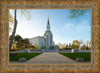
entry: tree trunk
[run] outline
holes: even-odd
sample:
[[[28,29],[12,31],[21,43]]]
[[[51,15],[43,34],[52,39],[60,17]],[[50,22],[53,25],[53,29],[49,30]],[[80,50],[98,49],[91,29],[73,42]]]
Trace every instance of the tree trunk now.
[[[13,31],[11,37],[9,46],[9,50],[11,50],[11,49],[13,42],[16,31],[17,25],[16,14],[16,10],[15,8],[15,13],[14,26]]]

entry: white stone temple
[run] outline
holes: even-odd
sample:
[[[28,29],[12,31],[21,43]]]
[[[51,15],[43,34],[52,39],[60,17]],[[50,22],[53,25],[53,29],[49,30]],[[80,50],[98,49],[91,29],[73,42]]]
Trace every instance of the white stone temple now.
[[[43,36],[40,36],[34,37],[30,39],[29,40],[32,46],[33,44],[33,47],[36,43],[38,45],[38,49],[42,49],[40,48],[44,46],[47,48],[45,49],[49,49],[55,46],[53,39],[53,35],[50,29],[49,16],[48,17],[48,18],[46,30]]]

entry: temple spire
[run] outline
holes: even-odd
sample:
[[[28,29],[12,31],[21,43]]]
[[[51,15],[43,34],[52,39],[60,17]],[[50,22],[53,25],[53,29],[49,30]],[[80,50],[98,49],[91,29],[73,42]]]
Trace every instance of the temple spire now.
[[[49,24],[49,15],[48,17],[48,26]]]
[[[49,15],[48,17],[47,26],[47,30],[50,30],[49,18]]]

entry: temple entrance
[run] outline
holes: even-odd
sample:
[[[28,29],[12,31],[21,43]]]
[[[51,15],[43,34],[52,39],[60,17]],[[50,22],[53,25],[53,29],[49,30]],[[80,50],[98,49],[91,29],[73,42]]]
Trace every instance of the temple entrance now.
[[[56,48],[54,47],[56,46],[50,46],[49,49],[45,49],[41,51],[44,52],[58,52],[60,51]]]
[[[48,49],[53,50],[54,50],[54,48],[56,47],[52,46]]]

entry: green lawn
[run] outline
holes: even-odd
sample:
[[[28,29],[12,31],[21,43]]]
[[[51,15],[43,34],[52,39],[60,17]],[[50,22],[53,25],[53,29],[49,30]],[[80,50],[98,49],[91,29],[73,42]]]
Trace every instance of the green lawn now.
[[[41,54],[42,53],[10,53],[10,59],[9,57],[10,61],[18,61],[20,57],[21,58],[26,58],[28,60]]]
[[[59,53],[70,58],[74,60],[75,60],[75,58],[79,57],[84,59],[84,61],[90,61],[91,59],[91,53]]]

